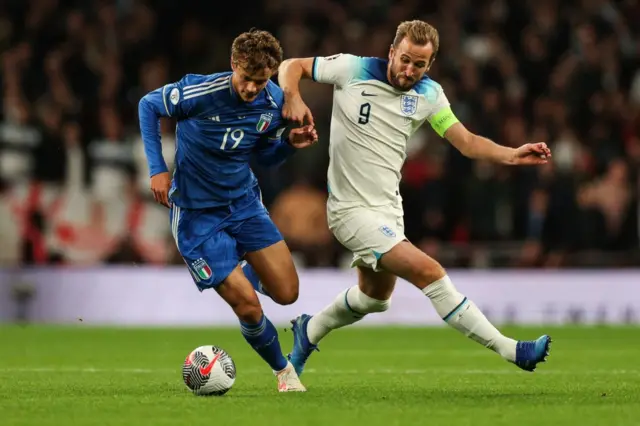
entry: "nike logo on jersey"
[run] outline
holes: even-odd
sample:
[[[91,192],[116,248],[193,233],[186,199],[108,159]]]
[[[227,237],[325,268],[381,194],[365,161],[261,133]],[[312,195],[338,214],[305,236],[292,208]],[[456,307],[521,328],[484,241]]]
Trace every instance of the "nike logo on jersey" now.
[[[364,90],[361,92],[362,97],[363,96],[368,96],[366,97],[373,96],[377,96],[376,94],[368,93]]]

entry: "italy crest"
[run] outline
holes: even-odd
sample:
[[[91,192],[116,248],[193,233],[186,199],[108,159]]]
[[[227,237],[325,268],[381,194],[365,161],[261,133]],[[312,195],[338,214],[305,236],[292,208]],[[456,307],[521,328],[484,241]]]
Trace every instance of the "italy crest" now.
[[[261,133],[265,132],[268,128],[273,118],[273,115],[269,113],[264,113],[262,114],[261,114],[260,118],[256,126],[257,132]]]
[[[199,278],[203,280],[209,279],[213,275],[212,270],[204,259],[201,258],[192,263],[192,268]]]

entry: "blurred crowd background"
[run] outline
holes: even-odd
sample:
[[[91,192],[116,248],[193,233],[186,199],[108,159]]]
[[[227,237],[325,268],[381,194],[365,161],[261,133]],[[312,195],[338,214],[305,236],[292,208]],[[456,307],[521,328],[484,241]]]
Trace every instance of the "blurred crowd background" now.
[[[458,117],[473,131],[513,148],[529,141],[545,141],[553,148],[554,160],[548,167],[518,169],[467,160],[426,126],[410,141],[401,190],[405,205],[407,237],[449,267],[619,267],[640,265],[639,227],[640,139],[640,2],[632,0],[441,0],[296,0],[244,1],[237,11],[230,4],[200,0],[5,0],[0,3],[0,218],[0,265],[53,264],[181,264],[169,231],[168,210],[153,203],[137,119],[137,103],[144,94],[188,73],[210,73],[229,69],[230,44],[236,35],[254,26],[272,31],[281,40],[286,57],[328,55],[340,52],[385,57],[399,21],[417,18],[427,20],[440,30],[441,50],[429,76],[442,84]],[[301,265],[309,267],[344,267],[350,258],[328,232],[325,216],[327,152],[332,91],[328,86],[304,82],[303,95],[315,115],[321,143],[300,152],[281,169],[256,169],[267,205]],[[172,163],[175,123],[168,119],[161,124],[166,162]]]

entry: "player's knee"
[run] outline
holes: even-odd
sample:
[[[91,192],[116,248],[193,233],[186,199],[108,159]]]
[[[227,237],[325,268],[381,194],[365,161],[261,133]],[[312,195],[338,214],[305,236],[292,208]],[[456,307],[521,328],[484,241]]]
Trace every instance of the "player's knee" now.
[[[414,279],[411,280],[413,284],[420,288],[423,288],[445,276],[447,271],[436,261],[428,257],[426,261],[416,262],[412,272]]]
[[[299,289],[298,285],[288,287],[279,289],[279,291],[272,295],[272,299],[277,303],[281,305],[288,305],[292,304],[296,302],[299,296]]]
[[[233,307],[235,313],[240,321],[247,323],[252,324],[258,323],[261,319],[263,314],[261,305],[258,300],[254,302],[249,302],[243,303]]]

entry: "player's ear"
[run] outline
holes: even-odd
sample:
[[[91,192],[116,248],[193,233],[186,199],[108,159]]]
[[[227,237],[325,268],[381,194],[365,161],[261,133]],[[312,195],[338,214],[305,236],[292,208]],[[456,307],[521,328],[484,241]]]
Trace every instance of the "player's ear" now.
[[[428,72],[433,64],[435,60],[435,58],[431,57],[433,58],[430,58],[426,68],[426,71],[424,72]]]
[[[393,44],[391,44],[390,47],[388,57],[389,61],[391,61],[393,56],[394,50]]]

